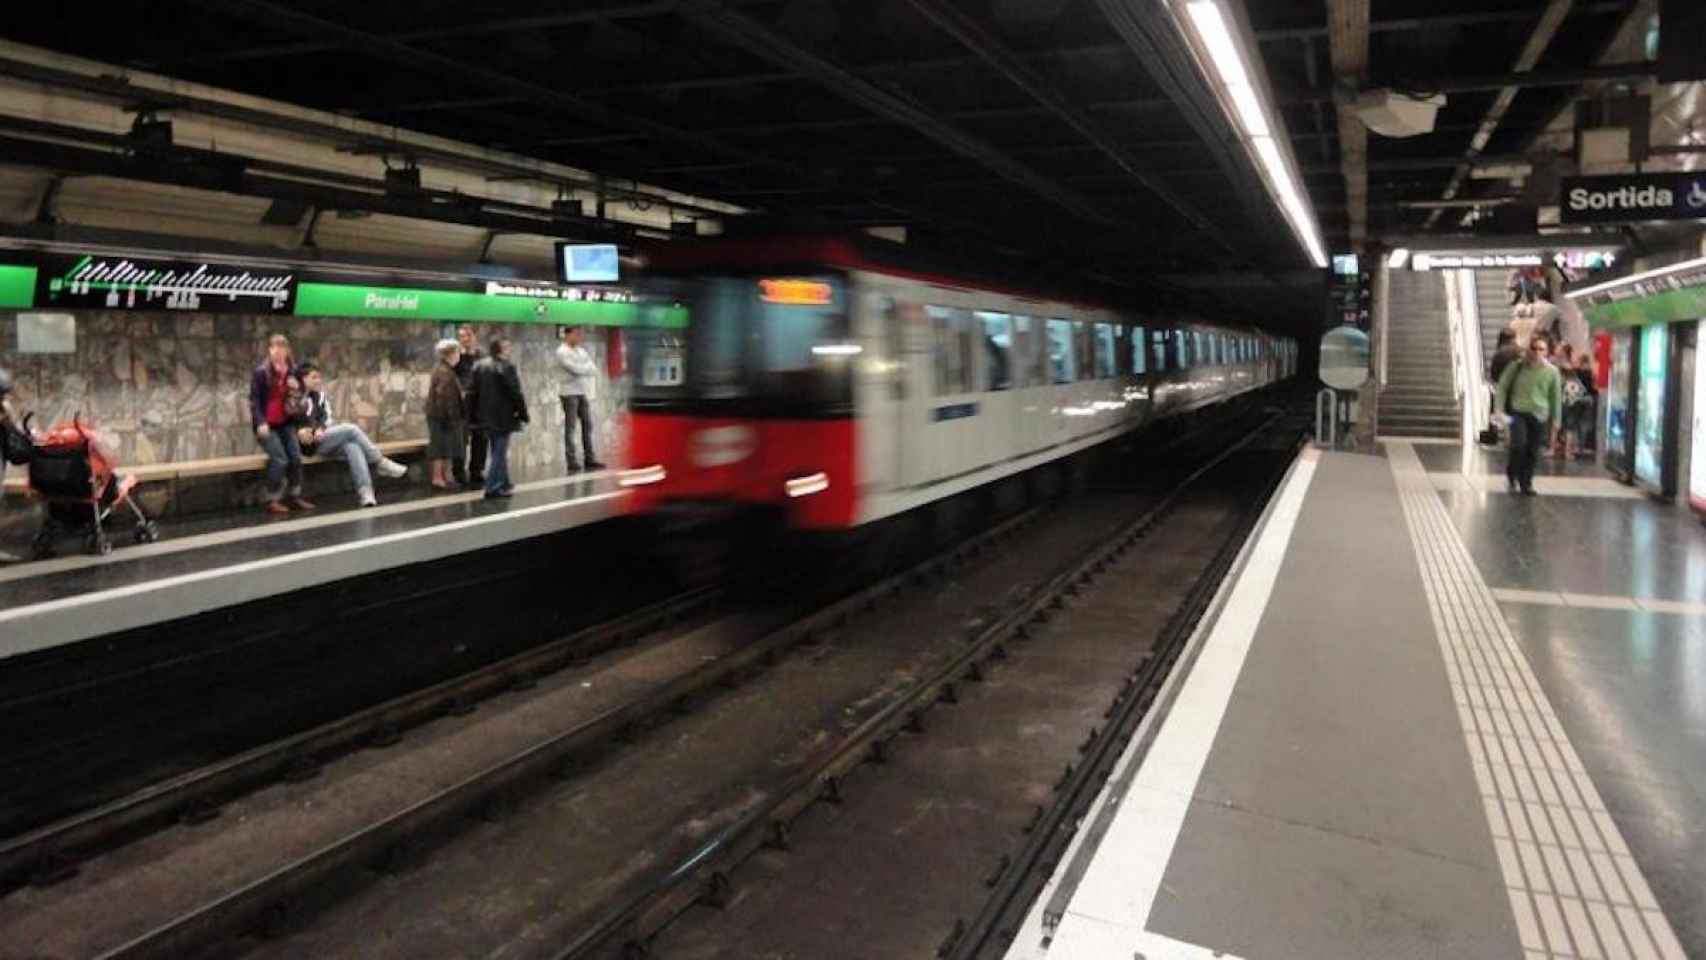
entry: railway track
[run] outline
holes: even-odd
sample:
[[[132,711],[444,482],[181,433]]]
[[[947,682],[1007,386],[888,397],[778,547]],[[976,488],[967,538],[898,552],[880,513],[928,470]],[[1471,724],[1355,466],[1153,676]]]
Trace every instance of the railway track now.
[[[656,629],[706,609],[707,595],[683,596],[552,645],[182,777],[0,847],[0,867],[66,883],[0,901],[0,927],[48,950],[54,937],[30,939],[53,924],[54,914],[82,916],[106,936],[81,938],[66,955],[189,956],[203,951],[326,952],[325,942],[303,943],[301,925],[322,916],[330,937],[378,878],[412,878],[429,849],[465,847],[479,826],[524,820],[557,790],[597,789],[598,776],[619,779],[623,758],[665,735],[687,713],[710,713],[719,702],[763,697],[754,678],[785,674],[777,664],[809,664],[838,634],[854,633],[892,598],[929,596],[1009,544],[1023,553],[1045,511],[1034,507],[906,571],[823,604],[815,595],[662,633]],[[1048,611],[1122,556],[1178,503],[1181,491],[1162,498],[1127,498],[1120,508],[1088,513],[1052,546],[1059,556],[1124,512],[1118,531],[1081,564],[1052,566],[1050,576],[1025,582],[994,602],[973,603],[970,623],[893,684],[894,663],[848,678],[849,690],[872,677],[890,682],[852,710],[834,724],[836,737],[798,752],[783,777],[752,787],[737,802],[706,805],[716,826],[664,872],[631,865],[591,891],[569,927],[540,928],[516,941],[536,955],[590,956],[609,949],[639,949],[689,905],[728,894],[730,872],[759,848],[789,843],[791,823],[819,799],[839,797],[846,777],[870,759],[882,759],[937,699],[955,700]],[[389,746],[415,725],[446,713],[452,730],[420,736],[423,754],[461,750],[471,738],[499,742],[492,757],[413,774],[432,786],[395,802],[380,816],[361,810],[294,850],[273,853],[265,869],[236,864],[259,840],[245,836],[219,852],[220,828],[206,824],[227,797],[224,820],[258,824],[289,821],[278,813],[352,785],[364,771],[332,775],[337,767],[370,765],[394,751],[352,749]],[[135,872],[198,860],[209,869],[202,883],[177,883],[152,913],[121,902],[101,917],[100,899]],[[98,850],[171,819],[186,823],[94,860],[88,878],[65,875],[84,849]],[[507,728],[496,733],[461,713],[490,697]],[[665,826],[662,841],[641,846],[662,851],[692,831]],[[691,799],[723,801],[740,790],[727,784]],[[571,702],[579,712],[550,725],[542,717]],[[1197,437],[1223,461],[1239,448]],[[286,782],[255,797],[244,792],[286,774]],[[596,684],[612,691],[604,699],[572,696]],[[587,664],[586,657],[618,649],[620,654]],[[808,691],[795,706],[811,703],[820,691]],[[253,940],[256,930],[284,939]],[[308,923],[310,940],[323,925]]]

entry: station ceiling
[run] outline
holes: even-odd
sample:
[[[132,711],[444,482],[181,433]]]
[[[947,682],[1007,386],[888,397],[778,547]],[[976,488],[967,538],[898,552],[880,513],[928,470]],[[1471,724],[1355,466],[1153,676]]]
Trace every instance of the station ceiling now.
[[[111,5],[101,27],[75,4],[50,5],[7,25],[12,40],[500,149],[735,203],[778,221],[859,226],[905,225],[920,240],[1003,249],[1115,281],[1219,274],[1229,290],[1270,288],[1306,311],[1318,310],[1320,284],[1169,27],[1157,0],[601,0],[572,4],[517,0],[297,0],[137,0]],[[1638,6],[1623,0],[1247,0],[1246,9],[1329,248],[1349,243],[1351,213],[1333,97],[1334,55],[1329,13],[1361,12],[1369,22],[1365,86],[1448,92],[1434,133],[1407,139],[1367,138],[1368,232],[1453,228],[1457,221],[1410,204],[1444,199],[1480,126],[1507,85],[1514,94],[1482,153],[1519,155],[1592,76],[1610,38]],[[1540,28],[1551,29],[1531,76],[1513,77],[1513,65]],[[1486,188],[1468,180],[1456,196]]]

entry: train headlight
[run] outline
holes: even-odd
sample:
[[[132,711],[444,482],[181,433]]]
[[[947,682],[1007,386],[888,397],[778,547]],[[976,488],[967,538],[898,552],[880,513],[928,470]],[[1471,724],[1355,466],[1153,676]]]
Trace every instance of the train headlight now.
[[[826,473],[818,472],[810,475],[788,479],[784,485],[786,494],[791,498],[797,498],[811,495],[825,491],[829,488],[830,482]]]
[[[655,464],[649,466],[621,471],[618,476],[619,485],[626,487],[654,484],[662,481],[666,478],[667,474],[663,466]]]

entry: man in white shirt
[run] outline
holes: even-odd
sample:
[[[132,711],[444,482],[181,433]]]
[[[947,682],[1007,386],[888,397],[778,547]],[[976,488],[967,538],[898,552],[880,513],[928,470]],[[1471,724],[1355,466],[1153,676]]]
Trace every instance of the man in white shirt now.
[[[561,371],[558,390],[564,416],[565,461],[569,474],[580,472],[583,458],[586,470],[600,470],[606,466],[595,458],[593,446],[594,428],[590,405],[596,394],[598,370],[591,354],[583,345],[585,329],[571,326],[564,332],[563,343],[556,349],[556,359]],[[577,421],[580,429],[582,458],[577,458],[574,437]]]

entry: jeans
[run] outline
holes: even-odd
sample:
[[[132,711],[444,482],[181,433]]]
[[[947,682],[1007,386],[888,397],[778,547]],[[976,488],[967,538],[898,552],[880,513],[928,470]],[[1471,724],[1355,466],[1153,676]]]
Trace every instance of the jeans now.
[[[1507,479],[1525,491],[1532,491],[1536,464],[1548,440],[1546,422],[1529,413],[1516,412],[1511,415],[1509,453],[1506,472]]]
[[[592,441],[594,429],[589,400],[585,395],[560,396],[564,417],[564,442],[566,466],[572,469],[577,467],[581,461],[576,456],[574,440],[575,425],[578,421],[580,429],[581,448],[584,454],[584,462],[588,464],[596,462]]]
[[[506,432],[492,432],[486,435],[490,448],[490,458],[485,473],[484,488],[485,494],[496,494],[508,488],[511,484],[509,472],[508,453],[511,434]]]
[[[377,465],[383,457],[382,453],[359,426],[344,422],[328,428],[322,435],[316,450],[317,455],[328,459],[341,455],[347,460],[352,481],[358,492],[371,493],[373,484],[369,465]]]
[[[288,493],[291,497],[299,497],[302,491],[303,466],[300,446],[294,431],[288,427],[270,427],[267,437],[257,437],[257,442],[269,458],[266,473],[266,499],[276,502]]]
[[[453,474],[458,482],[477,481],[485,474],[488,457],[488,434],[483,430],[470,424],[466,432],[467,453],[465,458],[459,458],[453,461]]]

